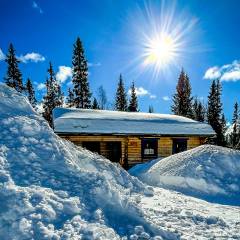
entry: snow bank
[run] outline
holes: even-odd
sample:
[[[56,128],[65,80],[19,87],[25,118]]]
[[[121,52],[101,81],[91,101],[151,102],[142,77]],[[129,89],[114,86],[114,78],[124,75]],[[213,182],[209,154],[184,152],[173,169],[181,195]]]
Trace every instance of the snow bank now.
[[[240,151],[236,151],[231,149],[210,145],[203,145],[194,149],[170,156],[161,160],[157,160],[156,163],[149,167],[149,163],[138,167],[141,169],[139,175],[135,169],[130,171],[144,181],[152,185],[173,189],[191,195],[200,197],[204,199],[221,203],[235,204],[240,205]]]
[[[65,237],[71,239],[75,234],[79,235],[83,234],[88,239],[117,239],[125,235],[130,235],[136,225],[143,225],[150,234],[156,234],[151,228],[141,217],[141,211],[130,196],[135,193],[152,195],[152,190],[145,186],[138,180],[132,177],[118,165],[112,163],[108,160],[83,149],[79,148],[55,135],[43,118],[36,114],[28,102],[23,96],[1,83],[0,88],[0,130],[1,134],[0,147],[0,239],[11,239],[13,235],[23,239],[27,238],[42,239],[47,238],[56,239]],[[120,221],[121,216],[125,217]],[[124,226],[128,223],[129,227]]]

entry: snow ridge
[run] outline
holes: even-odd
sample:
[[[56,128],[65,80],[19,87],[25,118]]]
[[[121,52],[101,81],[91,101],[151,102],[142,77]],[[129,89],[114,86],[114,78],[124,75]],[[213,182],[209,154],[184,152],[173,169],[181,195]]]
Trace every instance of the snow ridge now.
[[[152,185],[173,189],[189,195],[196,196],[211,201],[228,204],[240,205],[239,194],[240,196],[240,151],[238,151],[222,147],[210,145],[202,145],[194,149],[170,156],[161,160],[156,160],[155,164],[149,167],[149,164],[137,168],[142,168],[140,174],[136,173],[139,178]],[[132,170],[133,176],[136,171]]]
[[[81,148],[77,148],[71,143],[56,136],[42,117],[36,114],[24,96],[1,84],[0,89],[0,129],[1,133],[0,146],[0,188],[2,204],[0,210],[0,239],[8,239],[18,235],[20,239],[26,238],[43,239],[45,235],[63,237],[66,232],[65,227],[73,228],[69,237],[75,234],[80,235],[85,231],[83,225],[91,224],[92,228],[99,228],[98,238],[106,239],[120,239],[119,234],[127,236],[136,224],[146,225],[146,229],[152,234],[151,226],[140,217],[141,211],[130,196],[134,194],[152,194],[152,191],[138,180],[132,177],[117,164],[112,164],[110,161]],[[122,213],[130,222],[129,229],[122,230],[123,226],[116,221],[116,216]],[[95,240],[94,231],[89,235]]]

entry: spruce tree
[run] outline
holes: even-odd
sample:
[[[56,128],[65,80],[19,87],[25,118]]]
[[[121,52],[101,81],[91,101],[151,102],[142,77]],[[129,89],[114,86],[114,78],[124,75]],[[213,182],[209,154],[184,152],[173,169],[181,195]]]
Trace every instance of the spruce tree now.
[[[26,82],[26,84],[25,88],[26,94],[30,103],[35,110],[37,103],[37,101],[35,95],[35,91],[32,84],[30,79],[28,78]]]
[[[98,98],[99,108],[103,110],[104,109],[106,109],[107,105],[106,107],[107,103],[107,97],[106,92],[103,87],[104,86],[100,86],[98,89],[97,94]]]
[[[198,109],[198,100],[196,96],[193,101],[192,107],[193,111],[193,119],[196,120],[197,120],[197,116],[198,112],[197,113]]]
[[[232,134],[231,132],[229,139],[230,137],[229,141],[230,147],[235,148],[237,148],[237,146],[239,142],[239,131],[238,127],[236,123],[235,124],[234,122],[233,127]]]
[[[183,116],[191,118],[193,117],[192,108],[191,86],[189,79],[187,75],[184,71],[183,68],[179,76],[178,81],[176,88],[176,92],[173,96],[173,103],[171,108],[173,113],[177,115]]]
[[[232,124],[237,123],[239,118],[239,113],[238,104],[239,103],[235,102],[234,107],[233,117],[232,120]]]
[[[50,63],[48,71],[49,76],[46,81],[46,94],[43,99],[43,110],[44,108],[43,116],[48,122],[51,128],[52,127],[53,129],[53,115],[52,115],[54,107],[59,107],[63,105],[63,93],[61,92],[61,88],[59,84],[56,79],[55,75],[51,62]]]
[[[229,143],[230,147],[235,148],[237,148],[238,143],[239,143],[240,138],[239,134],[240,136],[239,125],[239,114],[238,105],[237,101],[234,105],[234,108],[232,122],[232,131],[229,138]]]
[[[136,91],[135,86],[133,81],[132,84],[132,85],[130,89],[131,93],[129,104],[128,109],[128,111],[133,112],[137,112],[138,110],[138,103]]]
[[[8,51],[8,53],[6,56],[5,62],[7,63],[7,72],[5,77],[5,81],[8,86],[13,88],[17,90],[18,92],[22,92],[24,89],[23,83],[22,80],[22,75],[18,66],[19,61],[20,62],[17,58],[15,54],[15,50],[13,46],[13,44],[10,44]]]
[[[73,92],[69,87],[68,91],[68,95],[66,101],[67,106],[70,107],[70,108],[75,106],[74,99],[74,93]]]
[[[84,50],[80,38],[78,37],[74,45],[73,55],[72,60],[72,69],[73,77],[72,75],[73,91],[75,96],[74,100],[75,102],[75,106],[78,108],[90,108],[91,106],[91,95],[89,87],[88,76],[88,70],[87,61],[84,54]]]
[[[92,105],[92,109],[100,109],[99,106],[99,105],[96,98],[94,97]]]
[[[227,124],[226,119],[224,113],[222,113],[221,122],[222,128],[223,130],[224,135],[227,129]]]
[[[123,81],[121,73],[120,76],[117,89],[116,93],[115,102],[115,109],[119,111],[127,111],[128,108],[127,103],[127,97]]]
[[[209,94],[208,99],[207,119],[209,124],[210,124],[216,133],[216,144],[219,145],[224,145],[224,136],[223,127],[221,119],[222,110],[221,95],[221,85],[219,80],[217,80],[217,83],[214,79],[211,85]]]
[[[204,122],[205,120],[205,116],[206,110],[203,103],[199,101],[198,108],[197,121]]]
[[[152,105],[149,105],[148,113],[149,112],[150,113],[154,113],[154,109]]]
[[[204,122],[205,118],[205,110],[204,106],[201,101],[200,101],[196,98],[195,98],[192,106],[193,108],[192,113],[193,111],[193,119],[197,121]]]

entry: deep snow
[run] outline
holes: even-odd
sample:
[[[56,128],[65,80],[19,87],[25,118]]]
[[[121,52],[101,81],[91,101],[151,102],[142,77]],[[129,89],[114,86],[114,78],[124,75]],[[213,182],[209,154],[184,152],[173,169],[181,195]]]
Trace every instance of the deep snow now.
[[[240,205],[240,151],[233,150],[228,148],[210,145],[202,145],[194,149],[170,156],[161,160],[155,160],[152,162],[135,167],[129,171],[131,174],[136,176],[145,182],[154,186],[159,186],[179,191],[183,193],[202,198],[211,201],[228,204],[235,204]]]
[[[217,236],[235,238],[240,238],[239,208],[210,204],[200,200],[184,196],[173,191],[149,187],[130,175],[118,165],[112,163],[106,159],[81,148],[79,148],[55,135],[42,118],[36,114],[24,97],[0,83],[0,225],[0,239],[92,239],[156,239],[207,239]],[[185,228],[194,230],[189,233]]]

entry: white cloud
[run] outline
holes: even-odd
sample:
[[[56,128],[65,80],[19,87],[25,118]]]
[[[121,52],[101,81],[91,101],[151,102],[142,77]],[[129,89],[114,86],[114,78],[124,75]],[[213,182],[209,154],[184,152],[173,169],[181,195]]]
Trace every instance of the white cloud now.
[[[158,98],[157,97],[156,95],[152,94],[146,89],[142,87],[135,87],[136,95],[140,97],[145,96],[149,96],[149,98],[154,99]],[[128,94],[131,95],[131,87],[128,91]]]
[[[39,83],[37,86],[38,91],[39,90],[41,90],[45,89],[46,85],[43,83]]]
[[[158,97],[156,95],[152,94],[150,96],[151,99],[156,99]]]
[[[92,62],[88,63],[88,67],[97,67],[101,66],[101,63],[100,62],[94,63],[90,63]]]
[[[26,55],[22,55],[19,57],[18,57],[20,61],[24,62],[22,63],[32,62],[36,62],[34,63],[45,61],[45,57],[38,53],[37,53],[31,52],[33,53],[27,53]]]
[[[56,79],[61,83],[64,83],[67,79],[72,77],[72,71],[71,67],[65,66],[59,66],[59,69],[56,75]]]
[[[164,96],[161,98],[165,101],[170,101],[170,100],[169,96]]]
[[[43,13],[43,11],[39,5],[34,1],[32,3],[32,7],[37,10],[38,10],[41,15]]]
[[[149,95],[149,94],[148,90],[147,90],[142,87],[136,87],[135,91],[136,89],[136,95],[138,96],[142,96]]]
[[[205,79],[215,79],[219,78],[222,81],[227,81],[225,82],[232,81],[239,81],[240,79],[240,61],[238,60],[236,60],[231,63],[232,64],[227,64],[220,67],[216,66],[209,68],[206,72],[204,76]]]
[[[205,73],[204,78],[207,79],[216,79],[220,77],[221,75],[220,69],[216,66],[209,68]]]
[[[0,47],[0,61],[3,61],[5,59],[5,55]]]
[[[236,81],[240,80],[240,67],[239,70],[235,70],[230,72],[226,72],[222,75],[221,80],[224,81]]]

